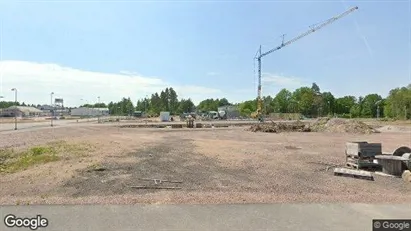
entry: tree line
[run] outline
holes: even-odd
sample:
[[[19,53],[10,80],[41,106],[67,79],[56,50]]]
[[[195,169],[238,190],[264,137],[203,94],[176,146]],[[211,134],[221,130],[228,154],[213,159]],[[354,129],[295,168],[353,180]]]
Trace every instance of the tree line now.
[[[382,98],[379,94],[370,94],[363,96],[357,97],[350,95],[337,98],[330,92],[321,92],[319,86],[314,82],[311,87],[301,87],[292,92],[286,89],[282,89],[275,97],[267,96],[262,98],[263,104],[263,110],[265,114],[274,113],[300,113],[307,117],[317,117],[331,115],[338,115],[339,117],[366,118],[385,117],[399,119],[411,119],[411,84],[405,87],[397,88],[391,90],[386,98]],[[237,104],[242,115],[248,115],[257,110],[257,98]]]
[[[13,106],[28,106],[35,107],[39,107],[42,105],[26,104],[23,102],[21,103],[17,101],[18,102],[12,101],[0,101],[0,109],[5,108],[7,108]]]
[[[111,115],[129,115],[136,111],[146,112],[149,115],[158,116],[161,111],[168,111],[171,115],[176,115],[188,112],[194,112],[196,107],[190,98],[186,99],[178,99],[178,96],[175,90],[171,86],[170,88],[166,88],[159,93],[158,92],[154,93],[149,97],[144,98],[139,100],[134,104],[130,98],[123,98],[118,102],[110,102],[107,106],[103,103],[90,105],[91,104],[86,104],[81,107],[104,107],[109,109]]]
[[[311,87],[301,87],[292,92],[286,89],[280,90],[274,97],[270,96],[262,97],[264,114],[277,113],[299,113],[307,117],[318,117],[330,115],[338,115],[339,117],[352,118],[360,117],[365,118],[385,117],[399,119],[411,119],[411,83],[408,86],[392,89],[386,98],[382,98],[379,94],[370,94],[363,96],[357,97],[350,95],[337,98],[330,92],[321,92],[320,87],[314,82]],[[159,92],[154,93],[149,97],[140,99],[134,104],[130,98],[123,98],[117,102],[111,102],[107,105],[103,103],[91,104],[84,104],[83,107],[100,107],[109,108],[110,114],[117,115],[129,115],[136,111],[141,111],[154,116],[158,115],[162,111],[168,111],[174,115],[191,112],[198,112],[217,111],[219,106],[236,105],[242,116],[250,116],[257,108],[257,99],[250,100],[235,104],[230,102],[225,98],[217,99],[211,98],[203,100],[196,107],[190,98],[184,99],[179,99],[177,94],[171,86]],[[24,103],[14,102],[0,101],[0,108],[6,108],[15,105],[37,107],[33,104],[27,105]]]

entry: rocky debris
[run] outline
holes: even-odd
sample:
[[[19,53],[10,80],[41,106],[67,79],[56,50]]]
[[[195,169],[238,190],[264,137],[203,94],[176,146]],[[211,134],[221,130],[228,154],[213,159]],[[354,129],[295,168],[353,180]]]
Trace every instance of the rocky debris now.
[[[252,125],[248,130],[247,128],[248,131],[257,132],[267,132],[271,133],[288,132],[310,132],[311,130],[309,126],[299,121],[295,122],[287,123],[274,123],[276,122],[266,123],[256,124]]]
[[[311,131],[322,132],[345,133],[370,134],[373,133],[378,133],[378,131],[374,129],[370,126],[360,121],[350,119],[328,118],[321,118],[316,121],[310,125]]]
[[[294,122],[289,122],[275,123],[276,122],[267,123],[255,124],[246,130],[254,132],[267,132],[271,133],[288,132],[323,132],[344,133],[367,134],[376,133],[380,132],[370,126],[362,122],[361,121],[335,118],[321,118],[311,124],[306,124],[300,121]]]

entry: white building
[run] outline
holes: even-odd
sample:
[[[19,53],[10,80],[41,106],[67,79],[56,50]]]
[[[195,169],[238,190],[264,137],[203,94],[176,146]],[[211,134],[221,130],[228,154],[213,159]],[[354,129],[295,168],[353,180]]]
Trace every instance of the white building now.
[[[36,108],[27,106],[11,106],[11,107],[1,110],[1,116],[8,117],[15,117],[13,116],[20,117],[28,117],[39,116],[43,114],[44,113],[40,110]]]
[[[109,115],[109,109],[107,108],[93,108],[79,107],[81,108],[77,108],[71,109],[71,116],[104,116]]]
[[[62,116],[69,115],[69,109],[61,107],[60,105],[43,105],[36,108],[42,111],[44,115],[49,115],[49,116],[53,114],[55,116]]]

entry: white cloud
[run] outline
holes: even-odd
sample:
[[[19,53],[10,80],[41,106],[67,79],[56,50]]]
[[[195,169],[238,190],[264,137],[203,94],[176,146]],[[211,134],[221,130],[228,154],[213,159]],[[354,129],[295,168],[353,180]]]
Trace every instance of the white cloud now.
[[[198,86],[184,85],[176,85],[168,83],[160,78],[143,76],[135,72],[126,71],[122,71],[118,73],[106,73],[81,70],[48,63],[38,63],[22,61],[0,61],[0,95],[4,96],[6,101],[10,101],[14,100],[14,93],[9,90],[12,88],[18,88],[18,100],[28,103],[39,104],[46,104],[50,103],[50,93],[55,92],[54,97],[59,98],[63,98],[66,106],[76,106],[82,103],[81,99],[93,103],[97,101],[97,97],[100,96],[101,102],[117,101],[124,97],[130,97],[134,102],[138,99],[162,90],[167,87],[173,87],[180,97],[189,97],[196,103],[207,97],[215,97],[215,95],[221,93],[220,89],[215,89]]]
[[[216,76],[220,74],[216,72],[215,72],[208,72],[207,75],[212,76]]]
[[[268,73],[264,73],[262,76],[262,82],[264,82],[267,86],[267,84],[273,86],[277,87],[292,88],[299,87],[304,85],[304,81],[301,80],[301,79],[294,77],[290,77],[282,75],[277,75]]]

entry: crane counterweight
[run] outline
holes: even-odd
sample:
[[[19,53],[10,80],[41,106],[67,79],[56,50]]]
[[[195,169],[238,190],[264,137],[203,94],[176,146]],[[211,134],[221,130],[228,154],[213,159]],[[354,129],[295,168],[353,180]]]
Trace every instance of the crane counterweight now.
[[[335,16],[329,19],[317,26],[316,26],[309,30],[291,39],[284,43],[284,34],[283,36],[283,40],[281,45],[266,52],[262,53],[261,49],[261,45],[260,45],[258,53],[259,55],[255,56],[258,62],[258,89],[257,106],[257,110],[253,115],[253,116],[258,117],[259,121],[263,123],[262,107],[261,88],[262,90],[261,83],[261,67],[262,57],[263,57],[288,45],[314,32],[320,29],[349,14],[358,9],[357,5],[356,7],[353,7],[337,16]]]

